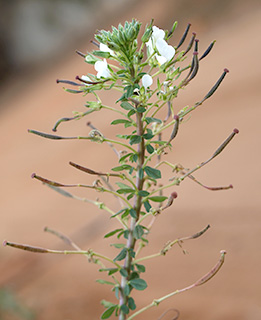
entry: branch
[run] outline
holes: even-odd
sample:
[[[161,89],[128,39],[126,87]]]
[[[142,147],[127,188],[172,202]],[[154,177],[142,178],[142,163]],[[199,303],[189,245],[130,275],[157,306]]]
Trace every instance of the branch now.
[[[158,299],[153,300],[152,303],[139,310],[130,316],[128,320],[134,319],[133,318],[152,307],[157,306],[163,301],[177,294],[184,292],[193,288],[201,285],[205,283],[215,276],[222,266],[224,262],[226,251],[222,250],[221,252],[220,250],[221,256],[219,260],[216,264],[208,273],[191,285],[182,289],[174,291]]]

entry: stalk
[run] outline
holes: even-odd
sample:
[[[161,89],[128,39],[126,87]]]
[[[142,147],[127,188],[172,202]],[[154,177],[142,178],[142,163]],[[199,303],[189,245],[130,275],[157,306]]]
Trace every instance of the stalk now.
[[[124,262],[124,267],[128,273],[127,277],[122,276],[121,281],[120,297],[119,302],[120,306],[128,302],[128,297],[124,294],[124,289],[130,276],[131,270],[132,258],[128,250],[134,249],[136,241],[133,235],[134,229],[138,220],[139,220],[140,213],[142,202],[142,197],[137,194],[134,199],[134,206],[133,208],[136,212],[137,217],[135,218],[131,217],[129,230],[129,234],[126,247],[128,251],[127,255]],[[140,142],[137,146],[137,152],[138,156],[137,165],[137,171],[142,168],[144,163],[145,151],[145,145],[143,137]],[[142,114],[137,112],[136,115],[137,135],[142,136],[144,132],[144,130],[142,118]],[[144,178],[140,179],[139,175],[137,173],[136,183],[136,187],[138,191],[143,189]],[[120,311],[119,320],[125,320],[127,315]]]

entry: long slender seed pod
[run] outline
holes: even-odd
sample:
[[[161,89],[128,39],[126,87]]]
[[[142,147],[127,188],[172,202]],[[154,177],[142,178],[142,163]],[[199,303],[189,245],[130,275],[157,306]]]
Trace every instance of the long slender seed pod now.
[[[183,54],[184,57],[191,49],[195,40],[196,34],[197,33],[193,32],[192,35],[191,39],[187,48]]]
[[[56,82],[56,83],[60,84],[58,83],[63,83],[75,86],[83,86],[81,84],[68,80],[57,79]]]
[[[178,45],[177,44],[177,49],[182,45],[186,38],[191,25],[191,24],[190,22],[187,26],[185,31]]]
[[[206,95],[203,100],[204,102],[207,99],[212,96],[219,86],[225,77],[226,75],[229,71],[229,70],[225,68],[224,71],[221,76],[216,83]]]
[[[208,48],[206,50],[199,59],[199,61],[206,57],[210,52],[212,49],[216,41],[215,39],[214,41],[212,41]]]
[[[77,50],[76,49],[76,53],[82,57],[85,58],[86,56],[87,55],[83,53]]]
[[[211,158],[213,159],[215,157],[223,151],[223,150],[233,138],[235,135],[239,133],[239,131],[236,127],[227,139],[226,139],[214,153]]]
[[[170,143],[176,136],[178,132],[179,126],[179,117],[178,115],[174,115],[175,122],[174,125],[173,130],[169,139],[168,143]]]

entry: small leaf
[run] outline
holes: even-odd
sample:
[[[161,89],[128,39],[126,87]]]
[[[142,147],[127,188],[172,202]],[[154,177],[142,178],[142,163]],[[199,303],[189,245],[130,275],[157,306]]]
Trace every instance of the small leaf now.
[[[142,141],[142,137],[137,135],[132,135],[129,142],[130,144],[131,145],[140,143]]]
[[[105,235],[104,238],[108,238],[119,232],[123,230],[122,227],[121,229],[117,229],[110,232]]]
[[[105,311],[101,316],[101,319],[108,319],[113,313],[117,307],[117,305],[116,305],[114,306],[113,306],[109,308],[106,310]]]
[[[141,291],[146,289],[147,288],[147,284],[145,280],[139,278],[137,279],[130,280],[130,282],[129,282],[131,286],[137,290]]]
[[[157,122],[155,123],[160,123],[163,122],[159,119],[151,117],[146,117],[145,120],[148,124],[150,123]]]
[[[144,172],[142,168],[141,167],[138,171],[138,175],[139,179],[141,179],[142,180],[144,176]]]
[[[115,283],[100,279],[99,279],[95,281],[101,284],[104,284],[113,285],[114,287]]]
[[[147,166],[143,168],[145,169],[144,170],[148,176],[154,179],[158,179],[161,178],[161,174],[160,170]]]
[[[142,273],[146,271],[146,269],[144,265],[139,264],[135,264],[136,268],[137,268],[138,272]]]
[[[122,306],[120,307],[122,311],[124,314],[128,314],[129,313],[129,309],[128,306],[127,306],[123,304],[124,305],[120,305]]]
[[[131,121],[124,119],[117,119],[111,122],[111,125],[122,124],[130,124],[131,125],[132,124]]]
[[[119,254],[114,258],[114,261],[120,261],[124,259],[126,257],[127,253],[127,249],[125,248],[123,248]]]
[[[111,170],[116,172],[124,170],[128,170],[132,169],[132,166],[125,164],[123,164],[123,165],[112,168]]]
[[[96,56],[101,57],[107,59],[111,56],[109,52],[94,50],[92,53]]]
[[[124,287],[124,292],[125,296],[128,296],[130,294],[131,288],[128,284]]]
[[[135,111],[134,105],[133,107],[129,102],[125,101],[123,101],[120,105],[123,109],[127,110],[131,110]]]
[[[148,152],[148,153],[152,154],[154,151],[154,150],[153,146],[149,144],[149,145],[146,146],[146,148]]]
[[[145,197],[149,195],[150,193],[149,192],[144,190],[140,190],[139,192],[138,190],[138,195],[142,197]]]
[[[110,217],[113,218],[124,212],[126,212],[126,210],[129,210],[125,208],[120,210],[115,214]]]
[[[122,194],[135,193],[135,190],[130,188],[126,189],[128,188],[122,188],[124,189],[119,189],[118,188],[117,193]]]
[[[147,140],[151,139],[155,136],[151,133],[147,133],[143,135],[143,138]]]
[[[131,217],[136,219],[137,218],[137,214],[136,210],[134,210],[133,208],[129,210],[130,216],[131,214]]]
[[[128,273],[126,269],[122,269],[121,268],[120,273],[123,277],[127,277],[128,275]]]
[[[110,246],[112,246],[118,249],[121,249],[125,247],[125,244],[116,243],[114,244],[110,244]]]
[[[169,198],[165,196],[151,196],[153,197],[149,197],[148,199],[154,202],[162,202],[166,200],[167,199]]]
[[[137,108],[137,112],[140,113],[144,113],[146,110],[146,108],[142,106],[138,107]]]
[[[138,225],[136,226],[135,227],[133,233],[134,238],[137,239],[141,239],[142,235],[143,237],[144,231],[143,229],[142,226]]]
[[[131,297],[129,297],[128,302],[128,306],[131,310],[135,310],[136,309],[136,305],[134,299]]]
[[[146,201],[143,203],[146,211],[149,212],[150,212],[151,206],[149,202],[150,201]]]

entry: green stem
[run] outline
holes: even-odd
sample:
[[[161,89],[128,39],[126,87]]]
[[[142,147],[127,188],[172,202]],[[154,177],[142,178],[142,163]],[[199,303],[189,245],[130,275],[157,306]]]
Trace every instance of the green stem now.
[[[129,253],[129,251],[134,249],[136,241],[133,234],[136,224],[139,219],[142,202],[142,197],[137,194],[134,199],[134,204],[133,208],[136,212],[136,218],[131,217],[129,230],[129,234],[126,246],[128,253],[125,259],[124,263],[124,267],[128,274],[128,277],[122,276],[121,281],[119,305],[126,305],[128,301],[128,296],[124,293],[124,289],[127,283],[131,273],[131,267],[133,259]],[[137,172],[143,167],[145,156],[145,147],[144,138],[142,138],[140,143],[137,146],[137,152],[138,156],[137,163]],[[142,114],[136,112],[137,135],[142,136],[144,132],[144,128],[142,120]],[[137,191],[141,191],[143,188],[144,178],[141,179],[137,173],[136,184]],[[127,315],[120,310],[119,320],[125,320]]]

